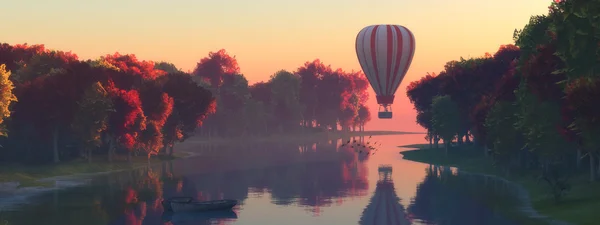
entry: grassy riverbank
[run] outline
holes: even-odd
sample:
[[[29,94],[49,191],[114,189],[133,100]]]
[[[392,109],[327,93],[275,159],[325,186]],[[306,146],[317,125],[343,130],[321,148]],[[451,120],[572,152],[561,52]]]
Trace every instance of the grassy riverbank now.
[[[468,147],[454,149],[446,156],[443,149],[429,149],[429,144],[417,144],[399,147],[419,149],[400,152],[404,159],[418,162],[443,166],[452,166],[468,172],[491,174],[499,176],[520,184],[529,192],[531,199],[533,208],[542,214],[554,219],[564,221],[578,225],[593,225],[597,224],[600,217],[597,210],[600,209],[600,182],[593,183],[589,183],[586,176],[576,177],[571,179],[572,189],[564,199],[562,203],[555,204],[552,197],[549,193],[549,187],[546,183],[538,182],[533,173],[525,173],[508,175],[493,166],[491,159],[484,157],[481,150]]]
[[[85,160],[79,160],[62,163],[36,166],[12,164],[4,164],[0,165],[0,183],[5,182],[19,182],[21,186],[42,186],[51,185],[51,182],[43,182],[39,179],[61,176],[65,176],[116,171],[132,169],[147,166],[148,162],[146,156],[134,157],[130,163],[122,156],[114,160],[110,164],[103,156],[98,156],[90,163]],[[212,138],[193,137],[186,141],[175,145],[175,157],[154,157],[149,161],[152,164],[187,156],[186,152],[196,150],[198,145],[205,144],[225,145],[226,144],[236,144],[254,142],[299,142],[346,138],[357,136],[411,134],[410,132],[382,131],[365,131],[363,132],[327,132],[311,133],[292,135],[275,135],[267,137]]]
[[[148,165],[147,157],[143,156],[133,157],[131,162],[128,162],[125,157],[117,157],[110,163],[103,157],[97,157],[91,162],[84,160],[78,160],[62,163],[33,166],[29,165],[11,164],[6,164],[0,165],[0,182],[19,182],[21,187],[30,186],[43,186],[52,185],[52,181],[40,181],[41,179],[62,176],[66,176],[97,173],[117,171],[132,169],[143,167]],[[187,153],[180,152],[171,157],[162,156],[151,158],[150,163],[151,165],[165,161],[187,156]]]

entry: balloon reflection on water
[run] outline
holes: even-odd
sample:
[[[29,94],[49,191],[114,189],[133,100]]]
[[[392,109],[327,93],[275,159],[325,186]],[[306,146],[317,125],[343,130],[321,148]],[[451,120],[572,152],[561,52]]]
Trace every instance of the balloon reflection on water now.
[[[410,225],[411,223],[410,219],[406,215],[404,207],[400,202],[400,198],[396,195],[394,184],[391,176],[392,172],[392,167],[389,165],[383,165],[378,168],[379,177],[374,194],[366,208],[364,210],[359,222],[360,225]]]

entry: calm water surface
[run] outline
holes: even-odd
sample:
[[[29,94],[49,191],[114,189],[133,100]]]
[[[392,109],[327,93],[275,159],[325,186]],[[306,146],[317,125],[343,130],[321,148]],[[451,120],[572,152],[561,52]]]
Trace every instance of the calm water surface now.
[[[423,135],[395,135],[356,138],[357,142],[381,143],[375,155],[356,154],[354,148],[339,147],[344,140],[335,140],[321,143],[251,144],[240,147],[199,146],[197,150],[203,152],[203,156],[170,162],[155,167],[97,177],[90,180],[89,185],[42,194],[31,199],[32,203],[2,210],[0,214],[0,225],[38,225],[178,225],[187,224],[294,225],[356,225],[436,224],[441,225],[517,225],[499,213],[497,208],[515,203],[514,191],[487,179],[471,175],[462,174],[452,170],[403,160],[397,146],[423,142]],[[160,200],[174,196],[191,196],[203,200],[230,198],[239,200],[241,204],[231,212],[192,214],[164,214]]]

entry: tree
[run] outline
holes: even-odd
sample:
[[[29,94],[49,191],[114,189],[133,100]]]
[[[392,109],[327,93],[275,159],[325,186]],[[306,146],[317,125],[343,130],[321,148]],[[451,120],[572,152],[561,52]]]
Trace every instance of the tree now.
[[[448,150],[452,141],[459,131],[461,125],[460,122],[460,112],[457,104],[453,102],[450,96],[445,95],[443,96],[439,96],[434,98],[432,102],[432,126],[435,133],[440,135],[445,144],[446,154],[448,154]]]
[[[149,80],[144,82],[144,86],[139,91],[142,104],[142,108],[147,120],[147,125],[145,130],[141,133],[137,148],[137,149],[145,152],[149,158],[152,155],[157,155],[163,147],[164,138],[162,133],[163,127],[171,114],[173,109],[173,98],[163,91],[161,84],[155,80]]]
[[[146,128],[147,117],[143,114],[142,104],[137,90],[123,90],[116,87],[110,80],[107,88],[110,95],[116,111],[109,116],[109,127],[108,132],[111,145],[109,148],[108,160],[112,160],[112,153],[115,149],[115,147],[119,147],[125,150],[128,156],[128,161],[131,161],[131,157],[135,147],[139,140],[140,135]]]
[[[598,176],[596,170],[600,170],[600,163],[596,169],[595,156],[598,157],[600,147],[600,143],[597,138],[600,133],[600,126],[598,118],[600,114],[600,108],[595,96],[600,92],[600,80],[586,77],[582,77],[574,80],[569,83],[565,91],[569,109],[571,109],[574,113],[575,118],[570,128],[576,132],[583,144],[583,148],[588,151],[590,162],[590,180],[592,181],[596,180]]]
[[[12,103],[17,101],[16,97],[13,93],[14,86],[10,78],[11,72],[6,70],[6,66],[4,64],[0,64],[0,126],[2,126],[0,129],[0,135],[5,136],[7,135],[6,127],[4,125],[4,120],[10,117],[11,113],[9,108]]]
[[[272,75],[269,81],[271,88],[271,99],[273,107],[274,116],[278,120],[280,132],[284,130],[291,130],[295,129],[295,126],[298,126],[302,117],[303,107],[300,103],[299,100],[301,81],[299,77],[287,71],[281,70]]]
[[[154,69],[159,70],[161,70],[165,72],[166,73],[171,73],[182,72],[181,70],[177,68],[174,64],[166,62],[159,62],[154,64]]]
[[[211,85],[215,88],[220,87],[223,81],[223,74],[240,74],[240,69],[236,59],[228,54],[224,48],[216,52],[210,52],[207,57],[202,59],[198,62],[196,67],[192,73],[192,75],[201,77],[208,80]]]
[[[210,91],[201,87],[194,81],[190,75],[183,73],[172,73],[162,77],[160,81],[163,85],[163,89],[167,94],[173,98],[173,110],[171,114],[168,118],[163,129],[164,137],[165,147],[169,147],[169,155],[173,155],[173,148],[176,141],[180,142],[191,136],[197,127],[201,126],[207,116],[215,113],[216,109],[216,104],[215,99]]]
[[[316,119],[317,106],[319,97],[317,94],[316,89],[324,74],[331,73],[331,67],[324,64],[318,59],[316,59],[311,62],[306,61],[303,66],[299,67],[295,73],[301,78],[302,84],[300,91],[300,103],[305,106],[305,110],[303,113],[305,121],[303,126],[312,127],[313,123]]]
[[[417,112],[417,123],[428,131],[430,139],[430,143],[434,138],[436,141],[437,146],[437,135],[433,134],[433,129],[431,123],[431,107],[432,101],[434,97],[439,95],[440,91],[441,79],[439,79],[435,73],[429,73],[423,77],[419,80],[412,82],[408,85],[406,90],[407,96]]]
[[[491,147],[494,154],[494,158],[497,162],[504,163],[510,163],[511,157],[518,153],[522,146],[520,139],[520,134],[514,125],[517,121],[518,117],[515,115],[517,111],[516,105],[512,102],[503,101],[499,101],[494,103],[486,117],[484,125],[487,131],[487,137],[486,135],[487,142],[491,143]]]
[[[73,133],[77,138],[83,148],[82,149],[81,155],[87,157],[88,161],[91,162],[93,150],[101,146],[102,142],[102,134],[108,130],[109,123],[108,119],[111,112],[115,113],[112,101],[107,91],[100,82],[96,82],[86,90],[83,96],[78,102],[78,109],[74,119],[71,125],[72,127]]]
[[[360,105],[359,108],[357,118],[356,116],[356,121],[359,127],[360,132],[361,131],[364,131],[364,125],[371,120],[371,115],[368,106],[364,105]]]

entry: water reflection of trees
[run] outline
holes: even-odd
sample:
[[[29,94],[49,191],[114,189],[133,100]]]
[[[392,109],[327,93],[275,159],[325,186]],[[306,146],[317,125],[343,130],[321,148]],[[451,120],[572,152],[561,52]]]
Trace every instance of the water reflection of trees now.
[[[361,215],[359,222],[360,225],[410,225],[411,221],[407,218],[404,207],[400,203],[401,199],[397,196],[392,178],[391,179],[392,167],[390,166],[380,166],[378,170],[379,174],[379,179],[376,185],[375,193]]]
[[[517,224],[515,221],[507,219],[507,216],[512,218],[516,215],[506,215],[511,212],[506,210],[513,208],[518,205],[518,199],[516,195],[517,190],[506,182],[490,177],[457,172],[445,167],[430,166],[427,170],[427,174],[423,181],[418,185],[416,194],[408,208],[408,211],[411,216],[428,224],[447,225],[506,225]],[[499,213],[502,209],[503,213]]]
[[[36,200],[42,203],[35,205],[28,205],[14,212],[3,212],[1,216],[9,221],[18,221],[24,224],[58,224],[62,225],[77,224],[119,224],[132,225],[177,224],[164,220],[161,201],[172,196],[192,196],[204,200],[228,198],[240,200],[243,205],[251,190],[259,194],[269,193],[274,204],[307,206],[315,211],[334,202],[341,203],[344,198],[365,195],[368,187],[366,166],[352,150],[337,148],[339,141],[314,144],[279,144],[275,146],[261,145],[250,145],[234,148],[212,147],[201,157],[168,163],[154,167],[118,173],[96,178],[91,182],[91,186],[74,188],[41,196]],[[210,218],[204,217],[193,224],[208,224]]]

